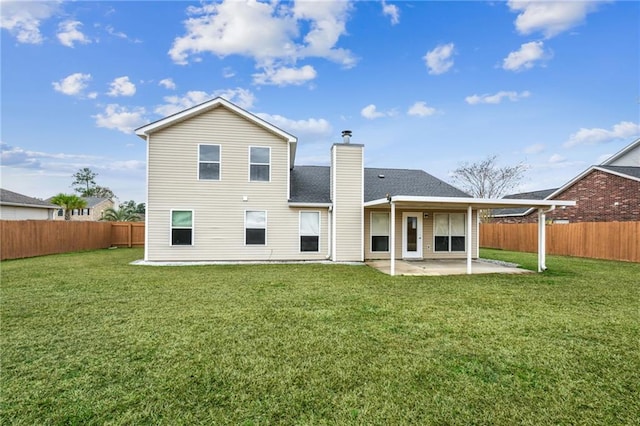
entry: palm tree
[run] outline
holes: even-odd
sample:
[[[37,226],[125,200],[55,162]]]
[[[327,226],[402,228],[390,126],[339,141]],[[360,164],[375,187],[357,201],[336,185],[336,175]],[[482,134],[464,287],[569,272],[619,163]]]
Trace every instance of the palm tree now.
[[[140,219],[137,213],[129,209],[121,208],[117,210],[113,208],[107,208],[104,212],[103,216],[101,220],[109,221],[128,222],[139,221]]]
[[[60,193],[50,199],[51,203],[59,206],[64,209],[64,214],[65,220],[71,220],[71,211],[75,209],[82,209],[86,207],[87,203],[84,199],[81,198],[76,195]]]

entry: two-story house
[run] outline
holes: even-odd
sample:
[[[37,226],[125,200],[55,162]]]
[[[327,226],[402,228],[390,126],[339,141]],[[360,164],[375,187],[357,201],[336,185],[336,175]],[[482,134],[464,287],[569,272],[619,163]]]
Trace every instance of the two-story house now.
[[[469,272],[472,258],[478,258],[478,209],[515,206],[528,206],[542,210],[558,204],[553,200],[494,200],[476,199],[421,170],[364,168],[364,145],[351,143],[349,131],[343,132],[343,142],[331,145],[329,166],[295,166],[297,138],[220,97],[136,129],[136,134],[147,141],[147,180],[145,260],[161,262],[190,261],[310,261],[324,260],[361,262],[367,259],[390,259],[393,274],[395,259],[452,258],[466,259]],[[544,269],[544,254],[540,268]]]

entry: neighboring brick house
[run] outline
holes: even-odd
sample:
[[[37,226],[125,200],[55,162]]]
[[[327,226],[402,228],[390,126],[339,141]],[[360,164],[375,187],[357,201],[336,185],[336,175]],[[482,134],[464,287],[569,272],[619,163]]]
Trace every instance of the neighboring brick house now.
[[[640,221],[640,138],[600,165],[592,166],[560,188],[506,196],[505,198],[513,198],[575,200],[577,206],[560,208],[546,214],[547,220],[553,223],[635,221]],[[492,222],[499,223],[532,223],[537,222],[537,214],[533,209],[497,209],[492,212]]]
[[[114,208],[114,204],[113,200],[107,198],[91,197],[82,197],[87,203],[86,207],[82,209],[75,209],[71,211],[71,220],[76,221],[100,221],[104,215],[104,211],[109,208]],[[64,220],[64,209],[58,207],[58,209],[54,216],[54,220]],[[50,197],[47,201],[51,201]]]

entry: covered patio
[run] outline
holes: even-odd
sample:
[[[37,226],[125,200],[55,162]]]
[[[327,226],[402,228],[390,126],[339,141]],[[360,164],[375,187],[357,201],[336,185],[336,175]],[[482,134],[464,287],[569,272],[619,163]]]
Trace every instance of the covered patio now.
[[[561,200],[503,199],[489,199],[466,197],[442,197],[420,196],[387,195],[387,197],[363,203],[365,208],[389,209],[390,223],[396,224],[396,210],[403,211],[411,210],[426,211],[441,209],[449,211],[459,211],[466,212],[466,221],[464,233],[464,253],[465,259],[442,259],[425,261],[422,265],[414,262],[423,260],[418,258],[407,262],[396,258],[396,244],[397,238],[395,225],[390,227],[389,244],[389,251],[392,255],[386,260],[376,260],[370,262],[387,262],[378,264],[383,272],[393,275],[400,273],[407,275],[442,275],[442,271],[449,271],[453,274],[458,273],[470,274],[499,272],[504,273],[513,273],[511,269],[504,269],[499,271],[499,265],[487,265],[481,261],[476,260],[479,240],[478,232],[471,232],[474,228],[478,231],[479,223],[474,223],[474,216],[478,222],[478,215],[473,213],[479,210],[514,207],[524,207],[538,209],[538,273],[546,270],[545,226],[547,213],[559,207],[575,205],[575,201]],[[488,269],[494,268],[489,272],[482,272]],[[458,272],[462,266],[464,272]],[[422,235],[417,235],[418,241]]]
[[[467,265],[466,260],[456,259],[428,259],[419,261],[395,260],[395,275],[416,276],[431,276],[460,275],[467,274]],[[533,273],[533,271],[520,268],[516,265],[507,264],[503,262],[498,263],[480,259],[472,260],[472,274],[522,274]],[[383,260],[373,260],[365,262],[369,266],[375,268],[384,273],[390,275],[391,273],[391,261],[387,259]]]

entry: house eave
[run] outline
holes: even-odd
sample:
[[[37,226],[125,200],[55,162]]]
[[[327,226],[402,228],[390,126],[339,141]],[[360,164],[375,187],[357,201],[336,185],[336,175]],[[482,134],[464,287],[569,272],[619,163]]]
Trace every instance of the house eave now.
[[[19,207],[36,208],[49,209],[54,210],[59,208],[60,207],[54,205],[50,206],[38,205],[31,204],[17,203],[7,202],[1,201],[0,205],[6,206]]]
[[[379,206],[393,202],[396,204],[405,204],[412,205],[421,204],[427,207],[441,207],[464,208],[469,206],[479,209],[487,209],[517,207],[543,208],[567,206],[575,206],[576,202],[567,200],[551,200],[517,199],[495,199],[456,197],[408,196],[399,195],[376,200],[369,201],[364,203],[364,207],[370,207]]]
[[[288,202],[289,207],[307,207],[324,208],[328,208],[332,206],[332,203],[322,203],[302,202],[290,202],[292,201]]]

